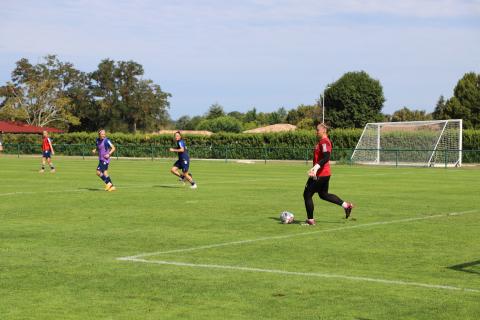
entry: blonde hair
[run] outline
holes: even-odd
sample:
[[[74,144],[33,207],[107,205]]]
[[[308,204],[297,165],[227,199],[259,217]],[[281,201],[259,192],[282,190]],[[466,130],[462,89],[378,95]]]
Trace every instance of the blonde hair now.
[[[317,129],[321,127],[325,129],[327,131],[329,129],[329,125],[328,127],[325,123],[321,123],[317,125]]]

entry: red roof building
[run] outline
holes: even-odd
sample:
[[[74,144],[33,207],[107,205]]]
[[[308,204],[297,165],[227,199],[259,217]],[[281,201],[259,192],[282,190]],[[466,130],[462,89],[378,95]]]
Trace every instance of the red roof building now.
[[[41,127],[37,126],[29,125],[25,123],[18,122],[14,122],[0,121],[0,133],[25,133],[40,134],[44,131],[55,133],[63,133],[63,131],[59,129],[48,127]]]

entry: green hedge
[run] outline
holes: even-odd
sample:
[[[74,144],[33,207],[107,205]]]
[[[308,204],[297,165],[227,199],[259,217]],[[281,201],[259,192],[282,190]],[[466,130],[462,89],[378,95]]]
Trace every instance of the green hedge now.
[[[210,136],[190,135],[185,135],[185,139],[189,147],[209,146],[265,147],[312,148],[315,144],[317,140],[314,131],[294,131],[296,132],[254,134],[218,133]],[[113,143],[123,145],[131,144],[147,146],[154,145],[159,145],[166,146],[174,144],[172,135],[133,134],[113,133],[108,135]],[[329,134],[335,148],[354,148],[362,132],[362,129],[332,129]],[[78,132],[79,133],[52,134],[53,144],[85,144],[94,146],[95,140],[98,134],[94,133]],[[3,143],[41,144],[41,136],[29,134],[3,134]],[[480,130],[463,130],[463,149],[468,150],[480,150]]]
[[[296,147],[311,148],[316,142],[315,132],[311,131],[296,131],[294,132],[257,134],[218,133],[210,136],[194,135],[185,135],[185,139],[189,147],[209,146],[266,147]],[[126,145],[131,144],[148,146],[153,145],[174,145],[173,135],[134,134],[112,133],[108,135],[114,144]],[[339,129],[331,131],[330,136],[336,148],[354,148],[361,134],[361,130],[357,129]],[[93,146],[97,137],[96,133],[77,132],[79,133],[52,134],[52,139],[54,144],[88,144]],[[28,134],[3,134],[4,143],[41,144],[41,136]]]
[[[297,131],[282,133],[250,134],[220,133],[209,136],[191,135],[186,135],[185,139],[192,157],[197,158],[260,159],[294,159],[303,160],[311,158],[312,149],[317,140],[314,131]],[[173,135],[164,135],[111,133],[109,137],[118,149],[117,156],[124,157],[174,157],[167,149],[174,146]],[[95,143],[96,133],[78,132],[80,133],[55,134],[51,136],[57,153],[67,155],[90,155]],[[341,161],[349,159],[352,150],[355,146],[362,132],[362,129],[338,129],[329,131],[334,148],[332,159]],[[31,154],[40,153],[41,135],[13,134],[4,134],[5,153],[19,154]],[[480,150],[480,130],[464,130],[463,139],[463,150]],[[464,162],[480,162],[479,152],[465,152],[463,158]]]

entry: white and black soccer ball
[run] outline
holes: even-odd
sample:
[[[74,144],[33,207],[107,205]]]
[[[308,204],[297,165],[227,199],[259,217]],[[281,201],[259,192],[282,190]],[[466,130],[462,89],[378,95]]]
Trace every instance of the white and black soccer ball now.
[[[294,214],[290,212],[286,211],[283,211],[280,216],[280,219],[283,224],[290,224],[294,222]]]

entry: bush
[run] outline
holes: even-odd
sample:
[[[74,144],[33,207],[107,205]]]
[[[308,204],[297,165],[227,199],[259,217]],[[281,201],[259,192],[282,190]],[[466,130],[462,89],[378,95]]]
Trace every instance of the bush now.
[[[242,122],[239,120],[230,116],[222,116],[212,119],[206,119],[201,121],[197,127],[198,130],[207,130],[213,132],[233,132],[238,133],[242,131]]]

